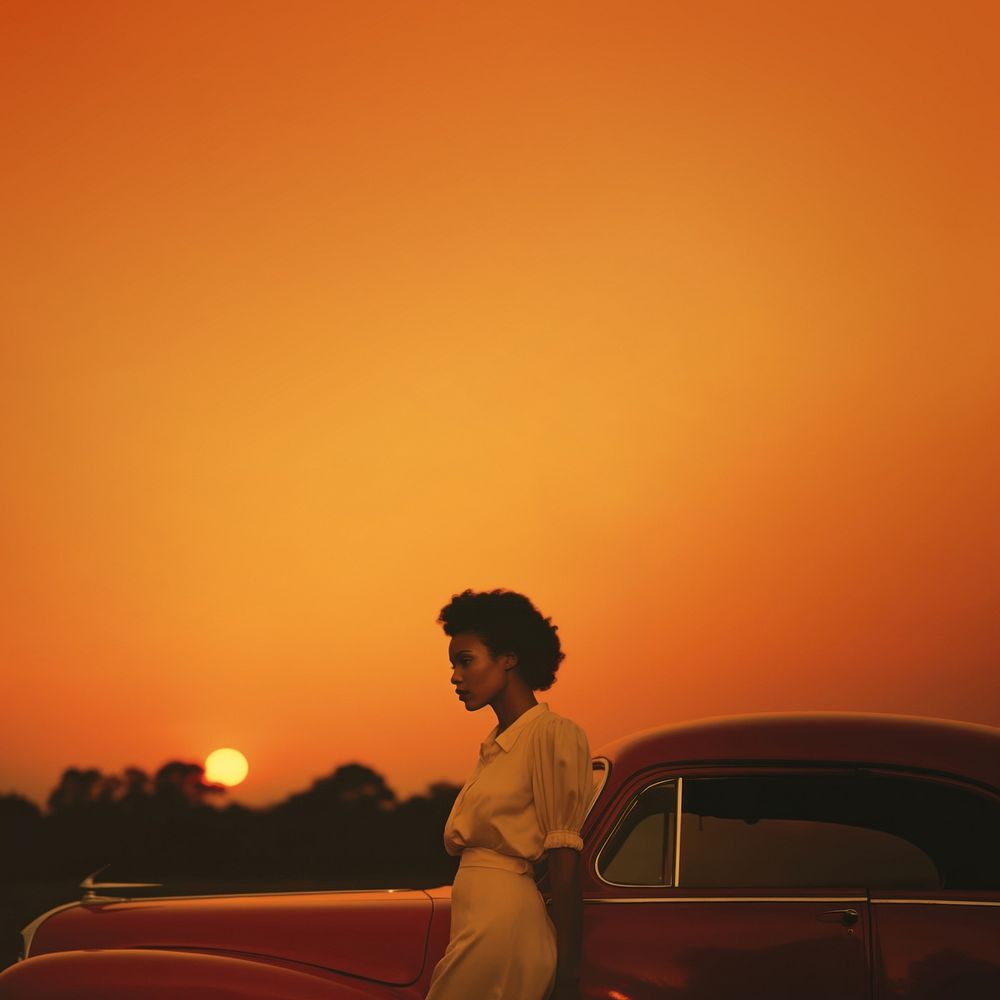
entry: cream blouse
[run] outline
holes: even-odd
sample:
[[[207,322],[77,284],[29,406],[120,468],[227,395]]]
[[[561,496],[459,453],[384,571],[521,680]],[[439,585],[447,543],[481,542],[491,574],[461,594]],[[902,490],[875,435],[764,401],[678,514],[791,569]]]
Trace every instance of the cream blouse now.
[[[582,729],[573,722],[550,711],[546,703],[539,703],[522,714],[502,732],[495,726],[480,747],[480,760],[458,795],[444,828],[444,842],[447,853],[458,856],[466,846],[486,849],[536,862],[552,847],[583,848],[580,830],[592,789],[592,766],[587,738]]]

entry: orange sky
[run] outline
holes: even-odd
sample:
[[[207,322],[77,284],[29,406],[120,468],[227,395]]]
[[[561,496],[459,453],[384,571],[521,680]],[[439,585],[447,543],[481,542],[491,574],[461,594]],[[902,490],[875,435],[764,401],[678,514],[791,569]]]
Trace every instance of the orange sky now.
[[[350,759],[376,766],[403,795],[437,779],[463,780],[493,719],[466,715],[453,699],[437,609],[463,587],[522,589],[558,624],[568,656],[548,702],[586,727],[593,745],[655,723],[749,710],[854,709],[930,714],[1000,725],[1000,523],[998,272],[1000,220],[996,6],[841,3],[47,3],[5,2],[0,29],[2,440],[0,644],[6,695],[0,737],[0,787],[43,799],[66,765],[150,769],[230,744],[248,755],[252,774],[232,797],[254,805],[276,800]]]

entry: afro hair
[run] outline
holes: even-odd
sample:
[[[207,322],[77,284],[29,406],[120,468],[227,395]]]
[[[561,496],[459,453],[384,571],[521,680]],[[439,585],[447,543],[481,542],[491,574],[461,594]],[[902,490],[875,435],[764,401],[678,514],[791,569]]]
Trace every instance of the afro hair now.
[[[554,683],[559,664],[564,658],[556,626],[551,624],[551,619],[542,615],[527,597],[519,593],[502,589],[480,592],[467,589],[460,594],[453,595],[449,604],[442,608],[437,621],[449,637],[466,632],[479,636],[494,658],[505,653],[517,654],[517,671],[533,690],[547,690]]]

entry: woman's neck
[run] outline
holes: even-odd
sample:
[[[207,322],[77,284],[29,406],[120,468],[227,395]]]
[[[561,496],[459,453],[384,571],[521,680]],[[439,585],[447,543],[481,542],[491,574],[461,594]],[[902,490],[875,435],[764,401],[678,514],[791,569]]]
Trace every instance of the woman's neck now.
[[[522,714],[538,704],[533,690],[524,685],[508,685],[497,699],[491,702],[491,706],[496,714],[500,732],[504,731],[519,718]]]

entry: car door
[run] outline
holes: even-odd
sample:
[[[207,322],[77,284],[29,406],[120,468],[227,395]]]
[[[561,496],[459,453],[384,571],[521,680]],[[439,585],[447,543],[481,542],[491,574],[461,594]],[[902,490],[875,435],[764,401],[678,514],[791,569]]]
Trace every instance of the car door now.
[[[687,1000],[720,1000],[760,996],[773,1000],[865,1000],[870,997],[868,906],[860,857],[875,865],[900,847],[885,833],[856,825],[845,788],[853,773],[830,770],[749,769],[691,770],[660,774],[636,783],[619,799],[617,815],[592,858],[598,888],[586,898],[584,953],[584,996],[606,1000],[649,1000],[673,996]]]
[[[875,985],[879,1000],[924,1000],[941,997],[963,1000],[995,1000],[1000,997],[1000,802],[990,791],[953,779],[886,771],[870,771],[866,779],[897,833],[922,848],[932,864],[919,870],[883,870],[875,874],[871,886],[871,909],[874,938]]]

